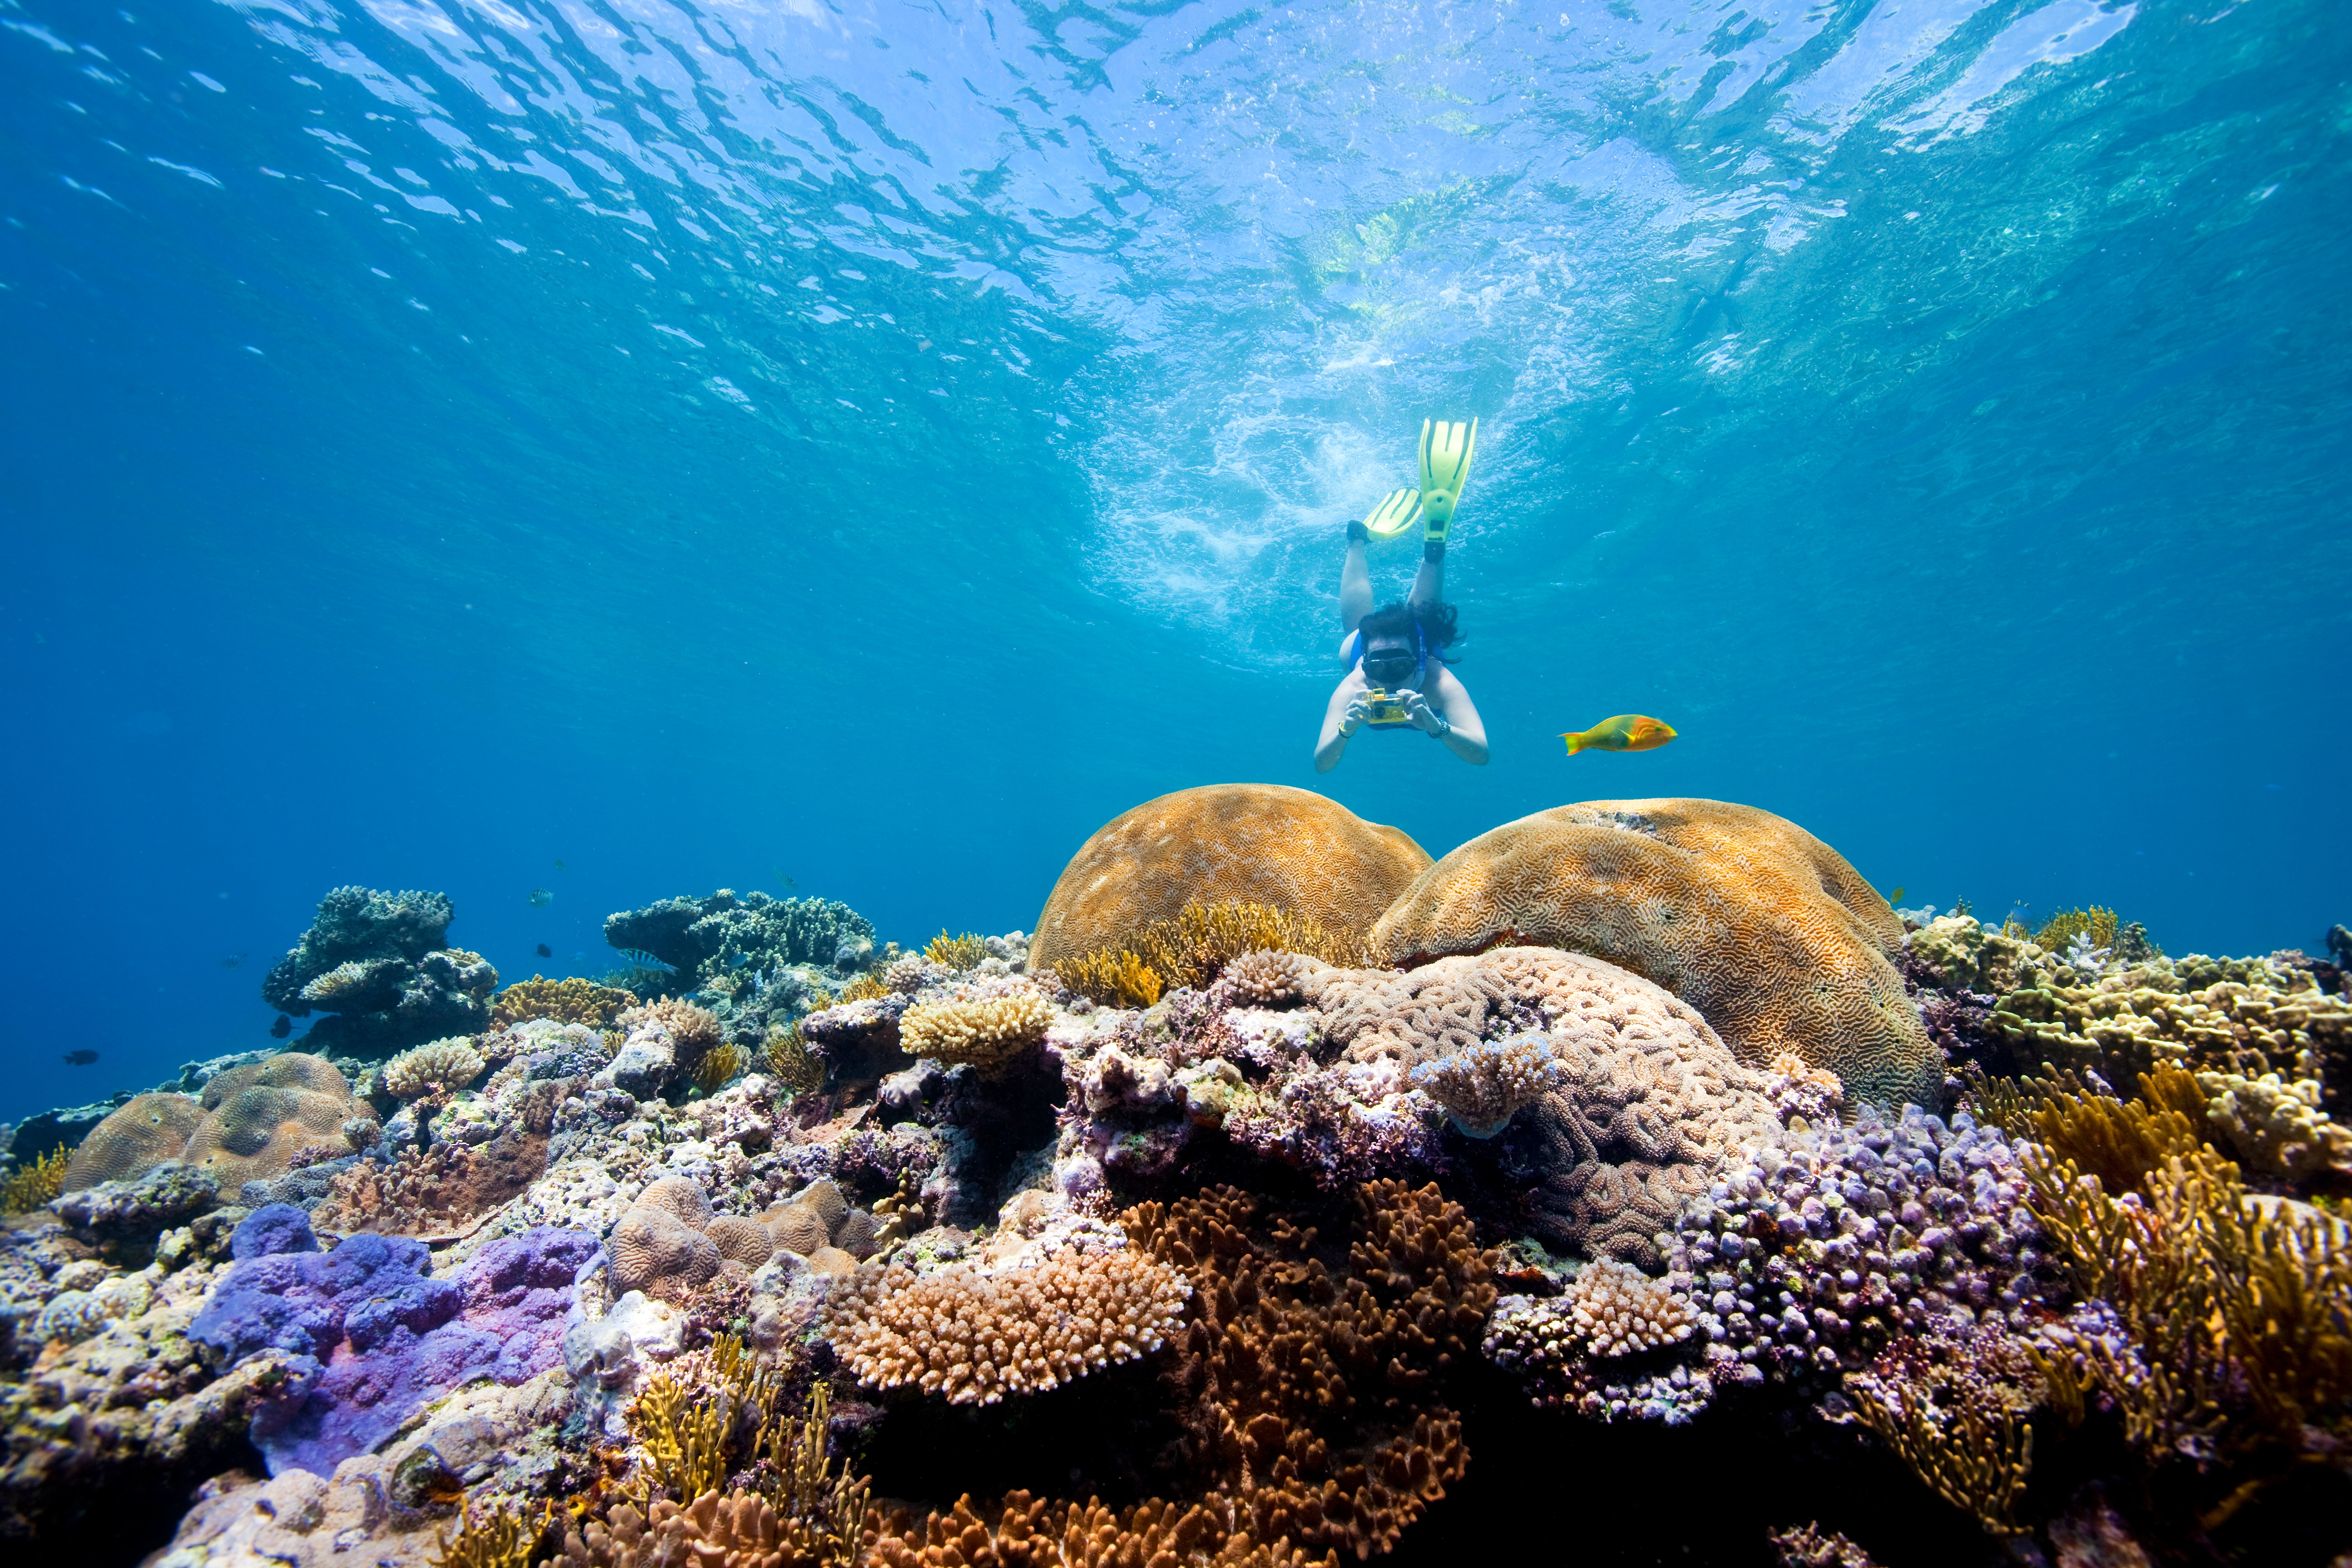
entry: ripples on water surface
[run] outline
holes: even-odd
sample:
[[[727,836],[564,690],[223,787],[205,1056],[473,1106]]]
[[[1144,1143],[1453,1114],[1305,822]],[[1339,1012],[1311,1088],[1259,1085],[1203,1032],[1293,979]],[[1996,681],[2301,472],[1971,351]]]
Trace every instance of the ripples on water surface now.
[[[1026,924],[1068,849],[1101,818],[1158,790],[1229,777],[1302,783],[1329,649],[1341,516],[1401,479],[1421,416],[1479,414],[1480,458],[1452,564],[1497,761],[1475,774],[1407,742],[1355,755],[1327,786],[1437,850],[1527,809],[1593,795],[1694,793],[1756,802],[1802,820],[1913,901],[2116,902],[2177,950],[2305,944],[2343,917],[2345,292],[2347,30],[2329,4],[1367,5],[81,5],[0,0],[11,759],[10,944],[43,969],[40,1027],[155,1066],[258,1034],[253,973],[218,959],[282,947],[332,881],[448,887],[467,940],[514,974],[594,950],[605,910],[728,882],[845,896],[898,934]],[[1628,709],[1667,716],[1685,739],[1648,756],[1560,759],[1551,734]],[[42,1066],[35,1096],[84,1082]]]

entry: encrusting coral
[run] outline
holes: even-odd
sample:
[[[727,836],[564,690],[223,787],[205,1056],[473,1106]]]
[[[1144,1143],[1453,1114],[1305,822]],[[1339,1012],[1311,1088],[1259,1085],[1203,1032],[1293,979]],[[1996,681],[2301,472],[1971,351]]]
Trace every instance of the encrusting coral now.
[[[1097,1370],[1150,1354],[1176,1330],[1190,1287],[1172,1269],[1129,1248],[1066,1247],[1038,1265],[992,1275],[962,1264],[923,1278],[902,1267],[861,1270],[829,1299],[823,1331],[863,1383],[881,1390],[912,1385],[953,1404],[995,1404],[1008,1395],[1035,1394]]]
[[[1427,869],[1397,899],[1369,933],[1372,948],[1390,963],[1410,963],[1521,942],[1591,953],[1653,981],[1696,1008],[1744,1062],[1759,1067],[1786,1050],[1837,1074],[1849,1091],[1891,1106],[1940,1103],[1942,1068],[1890,960],[1902,950],[1903,923],[1840,856],[1796,826],[1759,809],[1702,799],[1591,802],[1539,812],[1472,839]]]
[[[1363,821],[1326,797],[1283,785],[1229,784],[1183,790],[1138,805],[1099,828],[1075,855],[1057,880],[1034,933],[1029,956],[1033,968],[1054,969],[1077,955],[1132,950],[1135,938],[1154,921],[1177,919],[1186,904],[1244,901],[1287,910],[1342,936],[1362,933],[1430,860],[1402,831]]]

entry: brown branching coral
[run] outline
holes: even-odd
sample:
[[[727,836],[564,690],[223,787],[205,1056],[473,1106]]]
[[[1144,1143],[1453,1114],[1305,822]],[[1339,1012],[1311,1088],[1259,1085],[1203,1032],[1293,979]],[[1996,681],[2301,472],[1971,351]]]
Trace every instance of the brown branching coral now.
[[[640,1005],[634,993],[575,976],[553,981],[537,974],[499,991],[492,1003],[493,1022],[501,1029],[532,1018],[545,1018],[602,1029],[617,1024],[621,1013]]]
[[[921,1279],[901,1266],[864,1271],[836,1289],[827,1307],[825,1335],[866,1385],[885,1389],[912,1385],[957,1404],[995,1404],[1007,1395],[1032,1394],[1155,1351],[1178,1326],[1190,1289],[1173,1269],[1130,1248],[1099,1249],[1071,1247],[1057,1251],[1037,1267],[992,1276],[962,1264]]]
[[[12,1170],[0,1184],[0,1215],[22,1214],[39,1207],[62,1192],[69,1162],[66,1150],[59,1148],[51,1150]]]
[[[469,1507],[463,1510],[454,1540],[445,1534],[438,1551],[429,1561],[434,1568],[530,1568],[552,1519],[552,1506],[545,1503],[536,1510],[520,1502],[497,1504],[478,1511]]]
[[[1168,984],[1203,989],[1215,980],[1227,964],[1253,952],[1282,952],[1308,955],[1342,967],[1360,967],[1370,963],[1368,950],[1353,931],[1330,930],[1313,916],[1286,907],[1240,900],[1188,901],[1174,917],[1150,921],[1125,944]]]
[[[968,1494],[947,1511],[916,1520],[901,1512],[889,1517],[872,1539],[868,1561],[879,1568],[1308,1568],[1312,1563],[1337,1568],[1337,1556],[1328,1551],[1319,1558],[1286,1539],[1267,1544],[1256,1537],[1245,1511],[1229,1497],[1214,1497],[1187,1506],[1153,1500],[1116,1510],[1099,1502],[1055,1502],[1016,1490],[993,1510],[977,1507]]]
[[[1854,1405],[1864,1421],[1938,1496],[1972,1515],[1990,1533],[2005,1536],[2019,1532],[2013,1514],[2025,1488],[2032,1457],[2033,1429],[2006,1411],[1989,1415],[1964,1403],[1948,1415],[1939,1412],[1908,1384],[1895,1384],[1890,1393],[1858,1387]]]
[[[979,964],[986,956],[985,942],[979,934],[969,932],[952,936],[943,930],[925,946],[924,955],[931,962],[953,971],[968,971]]]
[[[1064,959],[1054,973],[1063,985],[1102,1005],[1125,1008],[1148,1008],[1158,1001],[1164,987],[1160,975],[1129,950],[1113,952],[1097,952]]]
[[[920,1005],[908,1009],[899,1022],[901,1047],[910,1055],[933,1058],[950,1065],[970,1064],[986,1072],[1004,1066],[1041,1041],[1055,1015],[1051,1003],[1026,984],[1003,994]]]
[[[1498,1135],[1518,1111],[1561,1086],[1567,1075],[1541,1035],[1530,1033],[1500,1042],[1481,1044],[1414,1068],[1409,1077],[1412,1086],[1444,1108],[1458,1129],[1470,1137],[1484,1139]]]
[[[813,1053],[796,1023],[769,1029],[764,1044],[762,1059],[767,1071],[776,1079],[791,1097],[812,1093],[823,1086],[824,1067]]]

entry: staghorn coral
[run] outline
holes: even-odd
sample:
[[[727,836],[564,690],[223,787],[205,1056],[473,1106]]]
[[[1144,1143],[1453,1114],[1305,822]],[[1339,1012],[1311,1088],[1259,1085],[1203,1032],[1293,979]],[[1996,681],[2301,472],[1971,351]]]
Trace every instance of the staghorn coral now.
[[[899,1022],[900,1046],[909,1054],[953,1065],[971,1064],[984,1073],[1002,1068],[1040,1042],[1055,1016],[1052,1005],[1033,988],[1025,984],[1001,994],[919,1005],[908,1009]]]
[[[1164,984],[1160,975],[1130,951],[1122,950],[1113,952],[1099,952],[1066,957],[1053,972],[1064,986],[1103,1005],[1125,1008],[1145,1008],[1159,1001]]]
[[[482,1073],[487,1062],[469,1037],[458,1037],[427,1043],[395,1056],[381,1068],[380,1079],[384,1092],[401,1100],[411,1100],[463,1089]]]
[[[1469,841],[1420,875],[1369,933],[1373,950],[1391,963],[1412,963],[1520,942],[1593,953],[1656,983],[1697,1008],[1745,1063],[1759,1066],[1786,1050],[1835,1073],[1851,1091],[1891,1105],[1939,1103],[1943,1069],[1890,960],[1902,950],[1903,927],[1884,900],[1832,850],[1791,823],[1753,808],[1699,799],[1591,802],[1534,814]]]
[[[179,1159],[208,1108],[197,1100],[183,1095],[158,1092],[138,1095],[108,1115],[74,1148],[64,1175],[62,1191],[79,1191],[104,1182],[131,1179],[165,1160]]]
[[[513,984],[496,994],[492,1003],[492,1019],[499,1028],[506,1028],[533,1018],[545,1018],[602,1029],[615,1026],[622,1012],[639,1005],[635,994],[575,976],[552,981],[535,973],[530,979]]]
[[[865,1384],[882,1389],[914,1386],[954,1404],[995,1404],[1006,1396],[1039,1394],[1102,1368],[1150,1354],[1176,1330],[1190,1287],[1167,1266],[1130,1249],[1069,1247],[1034,1267],[992,1275],[963,1264],[921,1278],[903,1267],[862,1270],[829,1298],[823,1332]]]
[[[1328,1551],[1319,1558],[1286,1539],[1269,1543],[1257,1537],[1244,1510],[1230,1498],[1220,1496],[1184,1505],[1152,1500],[1115,1510],[1096,1499],[1084,1503],[1055,1502],[1018,1490],[985,1510],[966,1494],[950,1510],[916,1519],[901,1511],[889,1516],[872,1539],[868,1560],[878,1568],[963,1568],[978,1564],[1020,1564],[1024,1568],[1337,1568],[1337,1556]]]
[[[1455,1127],[1471,1138],[1486,1139],[1499,1134],[1519,1110],[1565,1084],[1566,1071],[1553,1056],[1549,1039],[1532,1031],[1496,1043],[1480,1043],[1412,1068],[1409,1082],[1444,1108]]]
[[[978,965],[987,955],[984,939],[975,933],[969,932],[950,937],[943,928],[939,935],[925,946],[924,955],[929,961],[952,971],[968,971]]]
[[[1361,933],[1430,860],[1418,846],[1396,829],[1366,823],[1326,797],[1283,785],[1232,784],[1200,787],[1159,797],[1122,814],[1092,835],[1063,871],[1038,921],[1028,956],[1032,969],[1055,969],[1077,955],[1135,951],[1134,939],[1152,921],[1177,918],[1186,904],[1244,900],[1288,910],[1342,936]]]
[[[0,1184],[0,1215],[20,1214],[43,1206],[62,1192],[69,1166],[66,1150],[53,1149],[13,1168]]]

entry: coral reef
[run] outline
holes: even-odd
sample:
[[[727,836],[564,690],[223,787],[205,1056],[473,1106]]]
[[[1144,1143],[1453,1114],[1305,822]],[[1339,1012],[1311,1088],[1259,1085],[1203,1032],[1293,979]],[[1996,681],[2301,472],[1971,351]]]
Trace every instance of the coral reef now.
[[[1396,829],[1364,822],[1327,798],[1286,785],[1230,784],[1200,787],[1159,797],[1117,816],[1089,837],[1064,869],[1038,921],[1029,955],[1033,968],[1054,968],[1082,954],[1118,952],[1153,921],[1177,919],[1186,904],[1246,901],[1290,911],[1342,936],[1361,933],[1430,861],[1418,846]]]
[[[179,1159],[208,1108],[194,1097],[158,1092],[138,1095],[94,1127],[73,1151],[66,1170],[61,1190],[75,1191],[106,1182],[131,1178],[164,1161]]]
[[[384,1092],[400,1100],[411,1100],[467,1087],[486,1069],[486,1059],[468,1037],[461,1037],[435,1041],[406,1050],[388,1060],[380,1070],[379,1080]]]
[[[1011,982],[1002,990],[919,1005],[908,1010],[899,1021],[900,1047],[912,1056],[935,1059],[950,1065],[969,1064],[985,1072],[1002,1068],[1041,1041],[1055,1015],[1049,1002],[1032,986]]]
[[[492,1001],[492,1019],[497,1027],[507,1028],[530,1019],[549,1019],[602,1028],[614,1025],[622,1012],[639,1004],[634,993],[577,977],[553,980],[535,974],[528,980],[513,984],[497,993]]]
[[[1422,873],[1371,928],[1370,942],[1388,962],[1408,963],[1522,942],[1591,953],[1656,983],[1698,1009],[1744,1061],[1758,1067],[1787,1050],[1836,1074],[1851,1091],[1890,1106],[1940,1104],[1942,1068],[1891,961],[1901,950],[1903,928],[1886,904],[1835,852],[1790,823],[1758,809],[1700,799],[1591,802],[1539,812],[1472,839]]]
[[[442,945],[454,911],[446,895],[414,891],[389,893],[346,886],[331,891],[321,901],[311,927],[265,978],[261,995],[269,1005],[294,1018],[326,1013],[301,1038],[310,1051],[379,1054],[433,1038],[479,1032],[490,1024],[489,998],[498,987],[497,972],[478,954]]]

